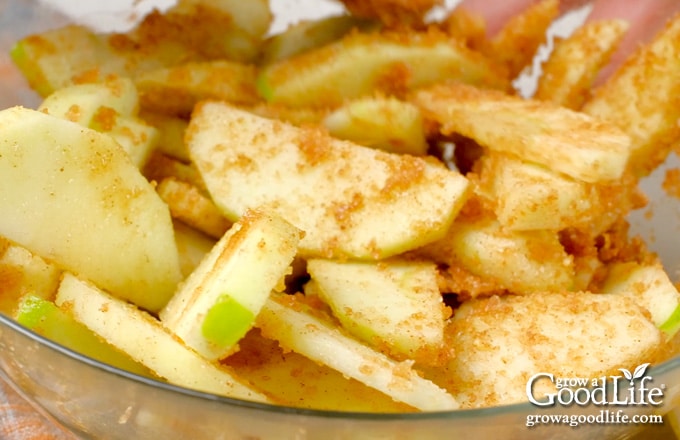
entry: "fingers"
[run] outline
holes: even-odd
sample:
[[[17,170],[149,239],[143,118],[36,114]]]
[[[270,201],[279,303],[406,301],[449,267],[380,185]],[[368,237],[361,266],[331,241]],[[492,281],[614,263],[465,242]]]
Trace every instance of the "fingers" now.
[[[641,44],[648,42],[661,30],[666,22],[676,13],[680,12],[680,0],[658,0],[650,1],[628,0],[599,0],[594,3],[593,9],[587,20],[594,20],[612,18],[620,18],[629,21],[630,27],[610,63],[601,73],[598,82],[607,77],[618,67],[633,50]]]
[[[610,64],[604,68],[598,78],[597,83],[601,82],[613,72],[638,45],[648,42],[661,30],[666,21],[680,11],[680,0],[657,0],[651,1],[629,0],[594,0],[592,11],[588,17],[589,21],[604,19],[619,18],[629,21],[630,27],[619,47],[612,57]],[[518,14],[540,0],[509,0],[505,1],[485,0],[463,0],[459,6],[483,17],[487,24],[487,35],[491,37],[495,35],[510,18]],[[560,11],[565,12],[590,2],[586,0],[560,0]]]
[[[495,35],[505,22],[531,5],[538,2],[535,0],[494,1],[485,0],[463,0],[458,6],[485,18],[487,29],[487,34],[490,36]]]
[[[490,0],[463,0],[458,6],[481,16],[486,20],[487,30],[487,34],[491,36],[495,35],[510,18],[518,14],[530,6],[541,0],[506,0],[502,1]],[[560,0],[560,8],[562,13],[590,2],[589,0]]]

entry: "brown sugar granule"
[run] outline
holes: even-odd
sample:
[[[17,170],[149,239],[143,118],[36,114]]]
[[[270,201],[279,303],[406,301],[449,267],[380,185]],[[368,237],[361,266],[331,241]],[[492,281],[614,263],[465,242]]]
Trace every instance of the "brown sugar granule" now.
[[[566,252],[570,255],[579,256],[597,256],[597,249],[595,246],[595,239],[582,230],[575,228],[568,228],[559,232],[559,239]]]
[[[100,81],[101,77],[101,73],[99,68],[94,68],[92,69],[88,69],[78,73],[79,74],[72,76],[71,81],[75,84],[83,84],[94,83]]]
[[[110,107],[102,106],[98,110],[93,117],[93,123],[102,131],[108,132],[112,130],[116,124],[118,113],[114,109]]]
[[[598,255],[600,260],[605,263],[618,262],[627,262],[634,261],[643,264],[651,264],[657,262],[658,257],[647,249],[646,243],[639,237],[629,237],[630,224],[623,219],[619,219],[609,230],[595,238],[595,244],[598,250]]]
[[[376,158],[384,162],[387,166],[389,170],[389,175],[381,190],[381,195],[386,196],[395,195],[411,187],[416,182],[420,180],[424,177],[426,163],[423,159],[412,156],[405,155],[399,156],[394,156],[387,154],[376,156]]]
[[[252,367],[263,365],[270,361],[272,355],[281,355],[281,349],[276,341],[262,337],[258,329],[253,329],[244,336],[239,342],[239,350],[222,362],[235,368]]]
[[[351,200],[347,203],[336,202],[332,204],[332,209],[333,215],[339,227],[343,230],[349,229],[352,225],[351,219],[352,213],[364,208],[364,196],[358,192],[353,194]]]
[[[473,190],[461,209],[459,214],[459,218],[463,218],[469,220],[480,220],[484,218],[489,218],[494,216],[493,204],[493,200],[480,196],[478,192]],[[475,186],[477,182],[473,176],[473,178],[467,177],[473,187]]]
[[[305,127],[300,130],[300,135],[297,140],[297,144],[301,153],[302,153],[307,165],[313,166],[325,161],[330,158],[332,149],[330,144],[331,140],[330,136],[323,130],[317,127]]]
[[[483,296],[500,295],[507,293],[505,289],[493,280],[489,278],[482,278],[457,265],[449,265],[438,270],[438,282],[440,291],[444,293],[455,293],[459,302],[474,298]]]
[[[379,76],[376,81],[379,86],[380,91],[395,96],[402,97],[406,95],[409,89],[409,85],[412,74],[411,70],[407,64],[402,62],[395,62],[387,67]]]

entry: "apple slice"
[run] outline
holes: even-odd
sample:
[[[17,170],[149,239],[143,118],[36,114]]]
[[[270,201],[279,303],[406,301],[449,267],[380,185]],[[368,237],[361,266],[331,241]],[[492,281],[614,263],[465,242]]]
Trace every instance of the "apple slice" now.
[[[197,55],[187,47],[165,38],[149,39],[140,44],[126,34],[113,34],[105,35],[97,34],[82,26],[70,25],[36,34],[30,35],[18,41],[11,51],[11,58],[35,91],[44,97],[61,88],[69,85],[100,81],[112,74],[123,76],[134,76],[139,72],[197,59]]]
[[[423,411],[441,411],[457,409],[458,405],[453,397],[430,381],[423,378],[415,371],[409,361],[398,362],[345,335],[337,328],[333,327],[323,319],[306,312],[304,304],[290,296],[272,295],[267,301],[258,318],[258,325],[264,336],[278,341],[284,349],[299,353],[315,361],[328,366],[342,373],[384,393],[396,400]]]
[[[664,162],[668,154],[677,143],[680,114],[680,106],[674,104],[669,98],[680,94],[680,19],[669,17],[667,25],[661,29],[648,44],[642,46],[626,60],[616,72],[612,75],[591,95],[582,108],[583,112],[600,120],[616,125],[631,137],[630,167],[637,178],[646,176]],[[645,84],[653,85],[649,93],[642,93]],[[636,98],[630,99],[633,93]]]
[[[455,267],[460,266],[473,274],[495,283],[498,288],[508,289],[515,293],[525,293],[574,290],[575,282],[574,258],[565,251],[561,243],[557,232],[547,230],[515,231],[504,228],[495,218],[459,218],[450,229],[445,238],[423,248],[420,252],[435,261]]]
[[[269,0],[180,0],[163,14],[152,12],[151,19],[145,20],[136,31],[143,36],[142,41],[158,39],[159,34],[165,39],[183,44],[210,59],[225,59],[252,62],[257,58],[263,38],[268,30],[272,19]]]
[[[593,84],[602,67],[608,63],[616,49],[630,27],[630,23],[624,19],[593,20],[578,28],[570,36],[555,42],[554,47],[548,58],[542,65],[542,72],[537,81],[535,93],[533,97],[540,100],[547,100],[571,109],[580,109],[585,101],[591,95],[590,91]]]
[[[132,305],[111,296],[91,284],[77,278],[73,274],[66,273],[58,290],[55,302],[58,306],[67,310],[79,321],[110,344],[129,355],[134,360],[144,365],[157,375],[171,383],[192,389],[242,399],[267,402],[268,398],[239,381],[231,372],[215,363],[207,360],[186,346],[164,328],[156,318]]]
[[[631,138],[615,125],[585,114],[567,109],[548,102],[522,98],[494,90],[477,88],[469,85],[451,82],[444,84],[438,84],[415,92],[413,102],[421,108],[425,120],[437,122],[445,135],[455,133],[471,138],[484,147],[516,156],[523,160],[540,164],[552,170],[586,182],[601,182],[619,179],[627,167],[631,149]]]
[[[87,356],[105,363],[130,372],[149,377],[155,377],[148,369],[132,359],[127,355],[104,341],[85,326],[74,319],[68,310],[62,310],[52,302],[34,295],[26,295],[19,303],[14,318],[21,324],[41,335],[55,342]]]
[[[455,80],[506,90],[510,87],[504,72],[482,55],[469,49],[462,43],[445,34],[432,31],[428,32],[393,33],[349,33],[341,40],[284,60],[264,66],[258,78],[258,89],[266,101],[295,106],[333,107],[341,104],[346,100],[370,95],[378,91],[388,94],[398,94],[444,80]]]
[[[20,40],[15,44],[10,53],[12,60],[27,80],[31,88],[44,97],[62,87],[73,84],[73,79],[85,72],[96,71],[99,63],[107,52],[105,42],[83,26],[67,26],[41,33],[28,36]],[[111,73],[105,69],[103,73]]]
[[[584,378],[599,378],[604,375],[619,374],[619,368],[631,368],[656,358],[663,343],[663,336],[650,319],[648,313],[633,300],[621,296],[583,292],[544,292],[539,294],[494,296],[466,301],[456,310],[447,331],[456,356],[452,357],[448,367],[435,372],[432,380],[451,390],[461,405],[479,407],[527,401],[527,384],[530,377],[541,372],[549,372],[557,378],[579,377]],[[537,392],[547,384],[539,384]],[[550,391],[555,392],[554,385],[550,384]]]
[[[213,200],[227,218],[235,221],[249,208],[259,207],[278,214],[306,233],[299,246],[301,255],[331,257],[347,256],[362,259],[385,258],[424,245],[443,236],[467,197],[468,181],[460,174],[430,160],[404,155],[391,154],[333,138],[318,129],[297,127],[257,116],[224,103],[205,102],[197,106],[187,131],[187,142],[191,156],[204,181]]]
[[[160,182],[167,178],[177,179],[179,181],[185,182],[205,194],[207,190],[198,171],[189,163],[189,159],[183,161],[168,155],[160,151],[156,151],[151,155],[150,159],[145,165],[143,172],[149,181],[153,181]]]
[[[159,141],[159,134],[156,128],[152,127],[136,117],[114,117],[114,121],[111,125],[99,127],[93,126],[91,127],[112,137],[126,152],[129,156],[131,160],[138,168],[142,168],[146,164]]]
[[[354,100],[337,109],[324,118],[323,125],[328,129],[330,134],[341,139],[351,140],[359,144],[397,153],[421,156],[427,153],[428,145],[426,139],[422,116],[419,109],[412,104],[392,98],[377,98],[373,97]]]
[[[285,31],[267,38],[263,45],[260,63],[267,64],[294,56],[336,41],[351,31],[356,30],[368,30],[380,28],[378,22],[349,15],[339,15],[313,20],[302,21],[291,25]]]
[[[409,358],[421,363],[437,363],[444,347],[444,325],[449,313],[438,287],[436,266],[432,263],[401,260],[390,260],[377,263],[371,262],[344,262],[316,259],[308,260],[307,266],[311,279],[315,281],[315,291],[331,308],[334,314],[351,334],[377,349],[386,347],[389,354],[396,358]]]
[[[0,313],[13,314],[19,300],[28,293],[42,298],[49,299],[53,298],[59,284],[61,272],[55,265],[32,253],[24,247],[14,244],[0,236]]]
[[[190,161],[187,149],[184,140],[184,134],[189,122],[182,118],[145,111],[142,110],[138,116],[144,121],[157,129],[159,133],[159,139],[156,151],[176,160],[187,163]]]
[[[46,113],[76,122],[84,126],[89,127],[96,122],[96,116],[101,107],[106,107],[123,116],[131,116],[136,115],[139,109],[139,96],[134,82],[128,78],[115,76],[107,78],[101,82],[75,85],[60,88],[45,98],[38,109]]]
[[[216,241],[203,233],[179,221],[174,221],[175,235],[175,239],[180,257],[180,264],[183,277],[187,277],[191,274],[213,247]]]
[[[151,311],[157,311],[167,303],[181,278],[178,255],[169,211],[152,186],[141,174],[124,151],[111,137],[38,111],[15,107],[0,112],[0,175],[4,181],[0,188],[0,234],[59,266],[92,281],[116,295]]]
[[[161,180],[157,187],[157,191],[160,197],[167,203],[173,218],[183,222],[213,238],[220,239],[232,224],[225,218],[210,199],[198,188],[191,184],[173,177],[168,177]]]
[[[260,101],[255,86],[256,69],[253,65],[224,60],[215,61],[191,62],[143,72],[135,77],[135,83],[139,91],[141,106],[146,111],[181,117],[186,117],[190,115],[195,104],[200,101],[209,99],[225,101],[240,105],[251,105]]]
[[[517,78],[526,67],[530,68],[540,46],[546,43],[548,30],[551,25],[560,15],[559,0],[542,0],[527,4],[524,9],[509,17],[500,29],[486,42],[480,45],[480,50],[485,53],[501,65],[506,66],[510,78]]]
[[[641,306],[645,308],[650,312],[653,321],[670,339],[680,328],[680,294],[661,265],[643,265],[632,262],[627,263],[617,263],[610,266],[610,270],[602,288],[603,292],[626,296],[632,298]]]
[[[239,351],[220,362],[233,368],[236,373],[287,406],[320,410],[384,413],[413,412],[414,408],[396,401],[377,390],[345,376],[339,372],[292,351],[282,349],[276,341],[262,337],[259,331],[255,329],[247,334],[239,343]]]
[[[607,230],[613,223],[631,210],[634,203],[636,191],[636,182],[627,175],[621,179],[605,184],[593,184],[574,179],[537,164],[521,160],[513,156],[495,152],[489,152],[481,159],[483,164],[481,173],[483,185],[487,183],[489,195],[495,200],[494,210],[499,222],[505,227],[512,230],[551,230],[555,231],[570,227],[588,230],[595,236]]]
[[[270,294],[283,280],[295,256],[301,232],[280,217],[256,211],[249,211],[229,229],[182,285],[180,289],[160,313],[161,322],[188,345],[206,358],[214,360],[223,358],[233,352],[237,343],[254,324],[257,315]]]
[[[108,134],[118,142],[130,156],[133,162],[139,167],[143,166],[158,143],[160,136],[158,130],[137,117],[139,106],[139,98],[137,90],[131,79],[113,76],[108,78],[101,82],[75,85],[63,87],[46,97],[37,109],[42,112],[77,123],[83,126]]]

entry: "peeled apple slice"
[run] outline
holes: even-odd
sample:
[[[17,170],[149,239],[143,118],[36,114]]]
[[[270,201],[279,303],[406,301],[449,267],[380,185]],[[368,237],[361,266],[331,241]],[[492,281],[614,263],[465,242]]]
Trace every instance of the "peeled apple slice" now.
[[[99,83],[90,83],[67,86],[59,89],[45,98],[37,110],[47,114],[74,122],[86,127],[108,134],[116,140],[130,156],[133,162],[140,168],[146,163],[152,151],[158,143],[160,135],[158,130],[137,117],[139,106],[139,96],[134,83],[128,78],[112,76]]]
[[[396,358],[405,357],[428,363],[436,362],[444,346],[444,332],[445,320],[448,314],[438,287],[436,266],[432,263],[396,260],[380,262],[344,262],[318,259],[308,260],[307,267],[311,277],[316,283],[316,292],[331,308],[334,314],[349,332],[370,345],[385,347]]]
[[[608,276],[602,288],[603,292],[630,297],[650,312],[652,320],[657,326],[661,330],[670,338],[680,329],[680,294],[669,278],[663,267],[659,265],[641,265],[637,263],[615,263],[611,268]]]
[[[332,138],[321,130],[310,128],[305,129],[261,117],[221,102],[203,102],[195,108],[186,137],[191,156],[214,202],[226,217],[235,222],[248,208],[259,208],[273,211],[306,233],[299,246],[299,254],[304,257],[352,257],[358,259],[378,259],[402,253],[443,237],[468,195],[468,181],[459,173],[446,169],[442,164],[416,157],[392,154]]]
[[[0,234],[60,267],[91,281],[118,297],[126,299],[151,312],[156,312],[168,302],[181,278],[178,253],[174,238],[172,220],[167,206],[121,147],[109,136],[65,120],[23,107],[15,107],[0,111],[0,211]]]
[[[267,402],[269,398],[243,384],[226,369],[205,359],[186,346],[164,328],[161,323],[149,314],[100,290],[96,287],[67,273],[63,279],[55,301],[59,307],[69,310],[76,319],[102,338],[148,368],[160,377],[173,384],[205,392],[248,400]]]
[[[414,89],[444,80],[454,80],[506,90],[509,84],[505,72],[484,56],[467,48],[464,44],[442,33],[432,32],[392,33],[364,33],[356,32],[348,34],[340,40],[289,58],[263,66],[257,80],[259,93],[269,102],[293,106],[334,107],[342,104],[345,100],[368,96],[377,91],[392,94]]]
[[[419,156],[427,154],[428,146],[422,116],[419,109],[410,103],[391,98],[381,98],[371,97],[352,101],[338,108],[324,118],[323,123],[331,135],[338,138],[354,141],[359,144],[399,154],[409,154]]]
[[[398,362],[345,335],[318,317],[304,311],[303,304],[294,302],[293,298],[273,295],[266,303],[258,318],[258,325],[264,336],[278,341],[283,348],[299,353],[315,361],[328,366],[342,373],[384,393],[396,400],[407,404],[424,411],[440,411],[458,409],[458,403],[451,395],[430,381],[419,376],[408,361]]]

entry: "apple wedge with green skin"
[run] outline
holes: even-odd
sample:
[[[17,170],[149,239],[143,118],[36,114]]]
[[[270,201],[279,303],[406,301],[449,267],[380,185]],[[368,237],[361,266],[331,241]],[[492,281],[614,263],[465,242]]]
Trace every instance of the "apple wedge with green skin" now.
[[[338,138],[353,141],[359,144],[395,153],[422,156],[426,154],[428,147],[421,113],[419,109],[412,104],[392,98],[361,98],[350,102],[335,110],[323,119],[323,125],[328,129],[330,134]]]
[[[230,102],[236,105],[253,105],[260,102],[255,86],[256,69],[253,65],[220,59],[215,61],[189,62],[181,64],[143,72],[136,76],[134,80],[139,91],[141,107],[147,112],[152,112],[185,118],[190,115],[196,103],[203,100],[214,100]]]
[[[118,368],[147,377],[156,377],[148,369],[132,359],[127,355],[104,341],[85,326],[73,318],[68,310],[62,310],[51,301],[32,295],[26,295],[19,303],[14,317],[19,323],[41,335],[74,351]]]
[[[74,318],[110,344],[128,355],[133,359],[146,367],[159,377],[173,384],[200,391],[248,400],[265,402],[270,401],[267,397],[243,383],[225,368],[204,358],[181,342],[172,334],[153,316],[129,303],[113,297],[90,283],[79,279],[70,273],[66,273],[58,290],[55,302],[59,307],[70,312]]]
[[[680,294],[661,265],[643,265],[632,262],[628,263],[617,263],[611,266],[602,288],[603,293],[617,294],[629,297],[636,301],[641,306],[648,310],[654,323],[671,339],[680,328]]]
[[[96,122],[96,116],[101,107],[107,107],[119,115],[124,116],[136,116],[139,110],[139,94],[133,81],[128,78],[115,76],[105,79],[101,82],[65,86],[52,93],[43,100],[37,109],[51,115],[61,117],[91,128],[96,128],[91,125]]]
[[[224,103],[204,102],[197,106],[187,130],[186,140],[193,161],[199,171],[214,202],[228,219],[235,221],[249,208],[258,208],[278,214],[306,233],[299,246],[300,256],[305,257],[376,259],[395,255],[441,238],[459,211],[468,195],[468,181],[461,174],[447,169],[440,163],[412,156],[392,154],[333,138],[320,129],[297,127],[255,115]]]
[[[278,216],[256,211],[249,211],[229,229],[186,280],[164,309],[160,313],[161,323],[185,343],[207,359],[218,360],[231,354],[239,341],[254,325],[256,317],[270,294],[281,282],[288,271],[295,256],[300,238],[300,231]]]
[[[44,98],[58,89],[74,83],[74,78],[88,71],[96,71],[105,55],[109,55],[104,41],[83,26],[67,26],[41,33],[28,36],[18,41],[11,50],[10,54],[13,62],[19,69],[28,82],[31,88]],[[109,73],[105,69],[103,73]]]
[[[75,84],[100,81],[110,75],[134,76],[140,72],[193,60],[201,59],[197,54],[182,44],[166,39],[146,40],[142,46],[127,34],[97,34],[82,26],[69,25],[25,37],[18,41],[10,52],[11,59],[27,80],[31,88],[44,97],[63,87]]]
[[[133,162],[140,168],[145,164],[151,153],[158,143],[161,135],[158,130],[137,117],[139,106],[139,96],[134,83],[129,78],[112,77],[106,79],[102,82],[67,86],[57,90],[44,99],[38,110],[47,114],[74,122],[86,127],[108,134],[118,142],[130,156]]]
[[[345,262],[317,259],[307,261],[307,268],[318,294],[330,307],[334,315],[352,335],[376,348],[387,347],[389,354],[396,358],[410,358],[422,363],[436,363],[444,348],[444,333],[445,321],[449,314],[448,309],[444,304],[437,281],[437,269],[434,263],[402,260],[390,260],[378,262]]]
[[[395,399],[423,411],[444,411],[458,408],[458,403],[451,395],[430,381],[420,376],[409,361],[398,362],[389,357],[346,335],[320,317],[305,311],[305,305],[290,295],[273,294],[267,301],[258,318],[258,326],[266,338],[277,340],[284,350],[290,350],[301,354],[316,362],[326,365]]]
[[[181,278],[178,254],[169,210],[123,149],[110,136],[40,112],[20,107],[0,111],[0,213],[0,234],[60,267],[92,281],[112,293],[152,312],[157,312],[168,302]]]
[[[263,66],[257,80],[259,93],[269,102],[294,106],[335,107],[347,100],[372,95],[377,91],[387,94],[401,93],[444,80],[455,80],[505,90],[509,90],[509,82],[503,70],[482,55],[469,49],[461,42],[445,34],[432,31],[420,33],[368,33],[352,32],[340,40],[290,58]]]

